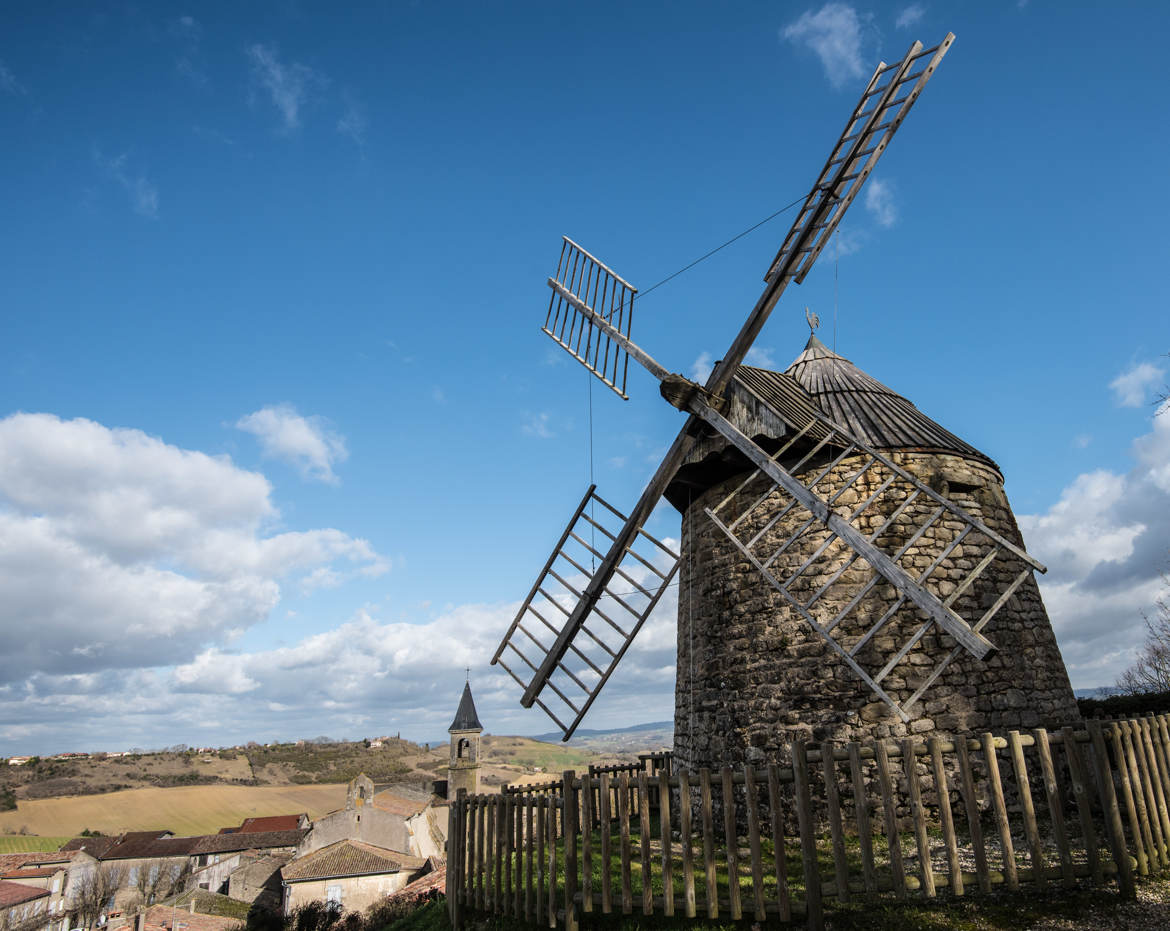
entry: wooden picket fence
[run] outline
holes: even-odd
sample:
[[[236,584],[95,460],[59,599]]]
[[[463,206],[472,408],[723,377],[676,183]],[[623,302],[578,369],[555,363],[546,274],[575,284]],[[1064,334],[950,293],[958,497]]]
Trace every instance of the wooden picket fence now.
[[[574,929],[582,915],[615,913],[738,919],[805,919],[810,928],[822,927],[824,901],[888,895],[901,899],[993,889],[1117,882],[1121,896],[1134,897],[1134,877],[1170,867],[1170,715],[1085,723],[1086,727],[951,740],[934,739],[790,745],[790,764],[671,772],[669,758],[578,776],[570,770],[554,783],[498,795],[460,795],[450,804],[447,858],[447,901],[453,928],[460,929],[469,913],[507,916],[522,922]]]

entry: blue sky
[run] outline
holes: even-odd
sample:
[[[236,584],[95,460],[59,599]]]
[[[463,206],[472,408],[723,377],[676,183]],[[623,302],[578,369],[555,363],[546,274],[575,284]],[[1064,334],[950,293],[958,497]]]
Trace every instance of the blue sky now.
[[[957,41],[812,275],[788,291],[757,343],[756,361],[784,368],[805,343],[804,305],[820,314],[829,343],[837,290],[837,349],[999,462],[1030,550],[1052,567],[1043,589],[1075,686],[1109,685],[1132,658],[1170,550],[1170,421],[1150,404],[1170,378],[1164,154],[1170,144],[1160,50],[1170,14],[1162,4],[898,3],[376,4],[336,12],[325,4],[35,5],[7,11],[0,39],[0,630],[0,753],[396,732],[426,740],[446,730],[468,665],[488,730],[537,733],[548,725],[486,661],[589,479],[589,377],[539,332],[562,233],[572,236],[643,290],[807,191],[875,63],[955,31]],[[635,317],[635,338],[667,366],[688,374],[724,350],[762,288],[761,277],[792,219],[788,213],[644,298]],[[629,403],[593,388],[593,472],[606,499],[628,508],[681,422],[645,373],[635,372]],[[668,598],[584,726],[669,718],[673,702],[673,601]],[[650,529],[676,538],[677,515],[660,508]]]

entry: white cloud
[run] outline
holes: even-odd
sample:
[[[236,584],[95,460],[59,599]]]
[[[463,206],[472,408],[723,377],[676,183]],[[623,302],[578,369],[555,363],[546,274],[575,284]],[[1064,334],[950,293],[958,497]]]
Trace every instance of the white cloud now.
[[[328,82],[325,77],[308,66],[295,62],[287,65],[279,61],[277,49],[273,46],[255,43],[246,50],[252,65],[253,79],[269,93],[273,104],[279,112],[285,129],[290,131],[301,126],[301,112],[314,88]]]
[[[1163,586],[1162,574],[1167,570],[1170,557],[1170,524],[1163,516],[1170,513],[1170,416],[1154,416],[1151,429],[1132,444],[1133,467],[1124,475],[1101,469],[1080,475],[1064,489],[1058,502],[1042,515],[1019,515],[1018,521],[1030,551],[1050,568],[1040,579],[1041,589],[1075,687],[1111,685],[1133,658],[1146,633],[1141,613],[1150,610]]]
[[[910,27],[921,21],[925,13],[925,8],[917,2],[908,6],[901,11],[897,17],[895,24],[897,28],[901,29]]]
[[[776,369],[776,362],[774,356],[774,352],[771,348],[763,347],[753,347],[746,353],[744,361],[748,365],[766,369]]]
[[[1085,433],[1080,433],[1075,436],[1073,440],[1073,446],[1078,449],[1086,449],[1092,442],[1092,435]]]
[[[527,435],[538,437],[544,439],[552,438],[556,435],[550,427],[550,416],[547,412],[531,413],[525,412],[521,430]]]
[[[888,182],[875,178],[871,178],[868,183],[865,192],[864,206],[872,214],[879,225],[886,228],[892,227],[897,221],[897,210],[895,205],[892,187]]]
[[[322,418],[301,416],[290,404],[280,404],[266,407],[240,418],[236,427],[257,437],[261,441],[262,454],[285,461],[297,467],[304,477],[335,484],[339,481],[332,467],[348,458],[348,454],[343,437],[333,432]]]
[[[782,31],[783,38],[808,47],[817,55],[832,86],[838,88],[850,81],[865,76],[861,55],[861,20],[856,10],[848,4],[829,2],[816,12],[807,11]]]
[[[345,112],[337,122],[336,127],[337,132],[348,137],[361,148],[364,148],[368,126],[368,121],[364,109],[352,98],[347,94],[344,95],[346,106]]]
[[[709,352],[704,351],[696,358],[691,367],[690,374],[691,380],[701,385],[706,383],[713,370],[713,359]]]
[[[107,159],[95,150],[94,157],[99,166],[126,191],[130,198],[131,206],[137,214],[155,219],[158,215],[159,195],[157,187],[142,174],[131,171],[127,167],[128,155],[124,153],[115,158]]]
[[[1109,385],[1114,394],[1115,403],[1124,407],[1140,407],[1148,401],[1150,391],[1165,377],[1165,370],[1150,363],[1144,362],[1132,366],[1114,379]]]
[[[14,96],[23,95],[27,93],[26,89],[16,78],[12,71],[0,59],[0,91]]]
[[[55,676],[184,662],[207,645],[232,639],[267,616],[280,600],[281,581],[288,576],[311,578],[323,567],[336,573],[385,570],[386,563],[367,542],[332,529],[266,534],[264,529],[279,517],[265,476],[236,467],[230,460],[172,446],[134,429],[111,429],[87,419],[65,421],[48,414],[14,414],[0,421],[0,603],[6,630],[22,632],[0,654],[0,685],[21,681],[36,673]]]

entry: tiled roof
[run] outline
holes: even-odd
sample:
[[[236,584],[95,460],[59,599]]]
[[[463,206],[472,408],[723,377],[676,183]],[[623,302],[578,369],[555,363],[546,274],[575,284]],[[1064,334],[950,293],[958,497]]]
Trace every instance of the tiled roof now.
[[[300,829],[303,815],[299,814],[282,815],[252,818],[245,819],[238,829],[238,833],[254,833],[295,830]]]
[[[195,837],[172,837],[169,832],[132,832],[124,835],[120,841],[98,858],[102,860],[189,856],[194,852],[193,848],[201,838]]]
[[[59,866],[57,867],[50,867],[38,868],[32,867],[0,872],[0,878],[16,880],[23,879],[40,878],[51,877],[64,868]]]
[[[156,905],[147,909],[145,915],[145,927],[151,931],[171,930],[174,920],[174,931],[221,931],[241,927],[240,919],[191,912],[181,907],[176,911],[169,905]]]
[[[34,900],[49,895],[47,890],[5,880],[0,880],[0,907],[10,907]]]
[[[280,873],[286,882],[295,882],[337,877],[366,875],[399,872],[404,869],[413,870],[423,866],[425,860],[402,853],[351,840],[343,840],[302,857],[285,866]]]
[[[208,835],[191,839],[196,841],[191,851],[192,855],[232,852],[250,849],[265,849],[281,847],[296,847],[310,829],[259,832],[246,834],[242,833]]]
[[[424,799],[410,799],[391,793],[388,789],[374,795],[370,803],[376,808],[407,818],[414,816],[424,809],[430,802],[429,797]]]
[[[390,894],[387,898],[405,897],[423,895],[438,890],[444,890],[446,882],[447,870],[445,862],[441,862],[423,876],[411,882],[396,892]]]
[[[102,836],[100,837],[80,837],[72,839],[60,848],[61,852],[78,851],[83,851],[95,857],[99,858],[119,841],[118,836]]]
[[[0,855],[0,872],[18,869],[26,863],[31,861],[36,855],[35,853],[25,852],[20,853],[4,854]]]

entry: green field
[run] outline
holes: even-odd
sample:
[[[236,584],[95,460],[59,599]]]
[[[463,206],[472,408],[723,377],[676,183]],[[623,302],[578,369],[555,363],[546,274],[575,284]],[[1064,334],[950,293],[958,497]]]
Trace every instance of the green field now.
[[[186,787],[133,789],[102,794],[19,801],[17,810],[0,813],[0,837],[12,842],[36,842],[37,837],[13,836],[27,834],[49,839],[76,836],[84,829],[110,834],[136,830],[167,829],[178,835],[197,835],[217,832],[221,827],[237,825],[245,818],[280,814],[305,812],[312,818],[345,806],[345,784],[322,785],[268,786],[207,785]],[[44,849],[12,847],[2,850]]]
[[[68,836],[1,835],[0,835],[0,854],[17,853],[37,851],[55,851],[71,837]]]

